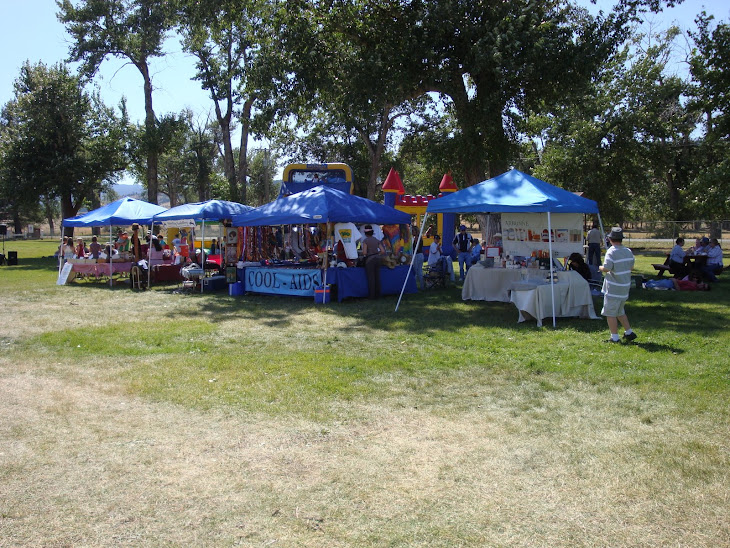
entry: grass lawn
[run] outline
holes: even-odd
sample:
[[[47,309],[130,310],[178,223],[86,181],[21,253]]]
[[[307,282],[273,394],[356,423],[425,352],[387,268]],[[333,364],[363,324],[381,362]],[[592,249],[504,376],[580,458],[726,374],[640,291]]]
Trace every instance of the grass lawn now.
[[[176,294],[172,285],[143,292],[86,282],[57,287],[53,253],[58,241],[6,242],[6,249],[18,251],[20,265],[0,268],[0,431],[0,546],[72,545],[415,546],[730,546],[730,405],[730,276],[727,272],[710,293],[633,290],[626,310],[639,337],[634,344],[608,345],[605,320],[558,319],[558,329],[517,322],[517,312],[512,304],[461,301],[460,287],[406,296],[396,314],[394,297],[317,305],[305,298]],[[651,263],[664,261],[658,251],[637,252],[636,274],[653,276]]]

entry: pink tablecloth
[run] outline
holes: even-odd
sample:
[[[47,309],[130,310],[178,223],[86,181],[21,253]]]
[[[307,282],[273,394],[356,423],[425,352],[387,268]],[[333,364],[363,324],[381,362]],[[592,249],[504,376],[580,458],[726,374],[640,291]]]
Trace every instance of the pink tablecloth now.
[[[115,273],[130,272],[133,262],[117,262],[115,263],[77,264],[73,264],[72,271],[83,274],[93,275],[97,278],[101,276],[109,276]]]

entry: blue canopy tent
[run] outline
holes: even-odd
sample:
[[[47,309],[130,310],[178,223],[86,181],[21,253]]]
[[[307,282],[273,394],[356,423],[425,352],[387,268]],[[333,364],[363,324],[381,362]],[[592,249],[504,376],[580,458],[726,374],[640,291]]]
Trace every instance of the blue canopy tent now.
[[[431,201],[427,207],[427,213],[482,213],[525,212],[580,213],[598,213],[597,202],[582,197],[517,170],[513,169],[501,175]]]
[[[118,225],[127,225],[135,222],[143,224],[149,224],[155,215],[167,209],[157,205],[127,197],[125,197],[80,216],[64,219],[62,222],[63,226],[76,227],[111,226]]]
[[[155,216],[154,221],[159,222],[189,219],[202,222],[201,247],[201,253],[203,252],[205,239],[205,221],[221,221],[254,210],[251,206],[246,205],[235,202],[219,200],[209,200],[204,202],[190,203],[174,207]],[[201,283],[201,293],[204,287]]]
[[[174,207],[155,216],[155,221],[163,221],[187,219],[192,219],[197,221],[212,220],[220,221],[224,219],[229,219],[236,215],[242,214],[252,210],[253,207],[234,202],[219,200],[210,200],[205,202],[189,203]]]
[[[410,224],[411,219],[410,215],[388,206],[329,187],[319,186],[284,198],[280,198],[241,215],[233,216],[233,226],[258,226],[338,222],[390,224]]]
[[[128,225],[134,223],[151,224],[153,217],[157,214],[166,211],[164,207],[128,197],[124,197],[111,203],[77,217],[63,219],[61,233],[63,233],[63,226],[74,227],[110,226],[110,240],[109,244],[111,247],[111,227],[115,225]],[[62,264],[62,258],[59,262],[59,272]]]
[[[233,226],[260,226],[341,222],[385,224],[411,224],[411,216],[394,208],[326,186],[318,186],[287,197],[277,199],[251,211],[233,218]],[[327,268],[325,271],[325,286]]]
[[[427,216],[432,213],[503,213],[507,212],[520,213],[528,212],[547,213],[549,232],[551,236],[549,240],[549,253],[552,258],[552,243],[551,213],[597,213],[603,230],[597,203],[514,169],[501,175],[442,197],[432,200],[428,204],[424,220],[421,224],[421,234],[425,226]],[[555,326],[554,296],[553,294],[553,326]],[[553,265],[551,260],[551,278],[553,273]]]

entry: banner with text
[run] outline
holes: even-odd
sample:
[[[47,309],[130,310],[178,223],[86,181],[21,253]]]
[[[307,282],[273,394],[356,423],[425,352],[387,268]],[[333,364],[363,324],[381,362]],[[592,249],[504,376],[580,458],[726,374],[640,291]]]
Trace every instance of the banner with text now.
[[[300,269],[294,268],[290,269],[284,268],[246,267],[245,272],[245,291],[249,292],[305,296],[314,296],[315,287],[322,285],[322,271],[317,269]]]
[[[504,253],[513,256],[531,256],[534,252],[547,251],[550,237],[547,213],[502,213],[502,236]],[[556,213],[551,215],[552,240],[553,256],[558,257],[567,257],[572,253],[577,252],[583,255],[583,214],[577,213]]]

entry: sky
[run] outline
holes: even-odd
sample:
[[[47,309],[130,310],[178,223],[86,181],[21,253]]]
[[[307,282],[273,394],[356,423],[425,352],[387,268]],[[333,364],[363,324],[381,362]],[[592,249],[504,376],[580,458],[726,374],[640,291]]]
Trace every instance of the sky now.
[[[23,63],[27,60],[33,63],[41,61],[49,65],[65,60],[68,55],[70,39],[63,26],[56,18],[57,7],[54,0],[0,0],[0,106],[13,98],[13,84]],[[169,55],[162,59],[155,60],[152,66],[153,82],[155,89],[153,100],[155,111],[158,115],[172,112],[177,113],[187,107],[204,120],[212,110],[210,98],[191,77],[194,75],[193,60],[183,52],[176,39],[169,39],[166,44]],[[142,123],[144,116],[144,106],[141,76],[134,67],[114,58],[108,58],[103,64],[96,80],[105,103],[110,106],[118,104],[122,96],[126,96],[131,120]],[[694,18],[703,9],[717,18],[726,22],[730,20],[730,4],[725,0],[685,0],[680,6],[667,10],[662,14],[652,16],[652,27],[665,28],[674,23],[684,30],[694,28]],[[613,4],[612,0],[599,0],[599,7],[605,9]],[[578,0],[583,4],[588,5],[587,0]],[[588,6],[593,11],[597,8]]]

